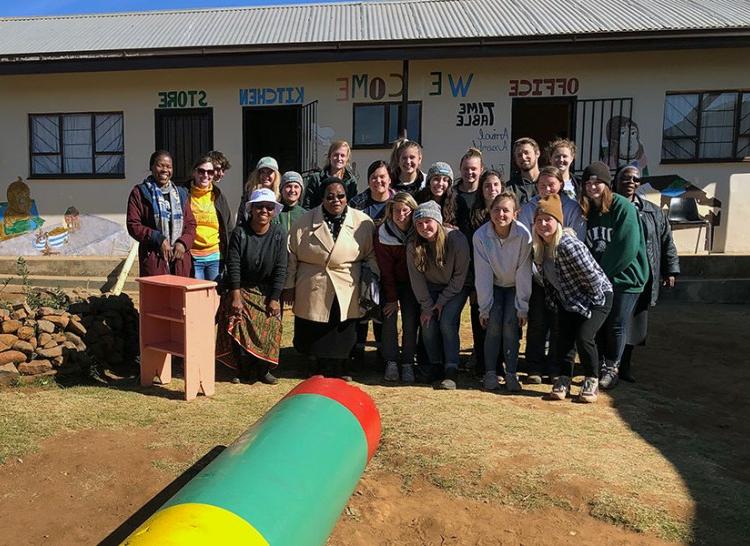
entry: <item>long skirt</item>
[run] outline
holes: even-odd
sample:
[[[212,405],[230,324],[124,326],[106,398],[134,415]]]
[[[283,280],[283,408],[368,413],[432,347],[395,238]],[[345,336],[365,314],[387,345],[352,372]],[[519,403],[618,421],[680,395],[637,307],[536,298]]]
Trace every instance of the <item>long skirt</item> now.
[[[272,368],[277,366],[279,362],[279,355],[282,332],[282,323],[280,317],[268,316],[265,309],[265,298],[258,289],[243,289],[241,291],[243,306],[241,316],[233,315],[231,311],[232,298],[228,293],[222,300],[218,315],[218,326],[216,356],[217,360],[234,369],[240,369],[237,352],[233,350],[233,344],[238,344],[240,348],[259,360],[267,363]]]
[[[295,316],[294,346],[297,351],[303,354],[316,357],[320,359],[347,359],[357,340],[356,326],[359,319],[352,319],[341,321],[338,300],[334,298],[328,322],[315,322]]]

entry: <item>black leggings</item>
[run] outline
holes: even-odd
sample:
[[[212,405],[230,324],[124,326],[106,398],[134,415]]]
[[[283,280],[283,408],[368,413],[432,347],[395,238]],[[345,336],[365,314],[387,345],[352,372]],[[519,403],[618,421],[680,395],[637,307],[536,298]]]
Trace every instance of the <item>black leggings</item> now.
[[[552,375],[573,376],[573,362],[564,357],[573,349],[574,344],[578,351],[585,377],[598,377],[599,355],[596,343],[596,337],[597,333],[607,318],[613,303],[613,293],[607,292],[603,305],[591,308],[591,315],[588,319],[577,313],[571,313],[559,307],[554,323],[552,335],[555,339],[556,352],[552,368]]]

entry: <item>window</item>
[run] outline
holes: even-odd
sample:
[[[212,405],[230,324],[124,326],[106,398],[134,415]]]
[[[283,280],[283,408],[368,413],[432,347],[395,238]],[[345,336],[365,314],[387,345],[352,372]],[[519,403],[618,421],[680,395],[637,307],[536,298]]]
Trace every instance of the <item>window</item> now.
[[[124,156],[123,113],[77,113],[75,114],[29,114],[30,136],[30,178],[124,178]]]
[[[401,112],[401,103],[396,101],[391,103],[377,103],[357,104],[353,105],[353,146],[360,148],[387,148],[398,138],[399,120]],[[408,137],[412,140],[421,142],[421,101],[408,102],[407,119],[407,125]]]
[[[667,94],[665,104],[662,149],[662,161],[667,162],[712,161],[732,161],[750,159],[750,92],[732,91],[716,91],[714,92]]]

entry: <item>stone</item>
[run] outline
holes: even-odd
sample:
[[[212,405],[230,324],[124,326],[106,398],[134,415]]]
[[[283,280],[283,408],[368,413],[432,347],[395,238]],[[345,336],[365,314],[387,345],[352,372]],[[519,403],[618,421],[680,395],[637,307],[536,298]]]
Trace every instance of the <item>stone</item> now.
[[[65,312],[63,309],[57,309],[47,306],[43,306],[45,307],[40,307],[37,311],[37,316],[41,318],[41,317],[46,316],[56,316],[61,315]]]
[[[26,362],[22,363],[18,366],[18,372],[22,375],[36,375],[51,371],[53,368],[52,364],[49,360],[43,359],[38,359],[30,362]]]
[[[82,351],[86,349],[86,345],[81,338],[77,335],[71,332],[65,332],[66,340],[73,343],[77,349]]]
[[[33,348],[34,349],[36,349],[38,346],[38,342],[36,337],[32,337],[32,338],[28,340],[28,341]]]
[[[13,305],[13,310],[18,310],[22,309],[28,313],[26,314],[32,314],[32,310],[30,306],[29,306],[27,302],[23,301],[24,302],[17,303]]]
[[[13,350],[20,351],[30,356],[34,352],[34,347],[28,341],[24,341],[19,339],[12,347]]]
[[[37,323],[37,328],[40,332],[53,333],[55,330],[55,324],[47,320],[39,320]]]
[[[29,316],[27,312],[23,309],[19,309],[14,311],[10,314],[11,319],[19,320],[23,320],[27,318]]]
[[[0,353],[0,365],[11,363],[18,364],[16,363],[24,362],[27,358],[26,354],[20,351],[14,350],[8,350]]]
[[[43,320],[49,321],[63,329],[66,328],[70,320],[69,317],[62,315],[44,315]]]
[[[7,309],[0,307],[0,319],[3,319],[10,318],[10,311],[7,310]]]
[[[20,321],[11,319],[3,320],[2,325],[0,329],[3,333],[9,333],[11,334],[16,332],[22,325]]]
[[[76,344],[70,341],[64,341],[62,345],[63,348],[75,351],[77,348]]]
[[[57,333],[53,334],[52,335],[52,340],[58,343],[59,344],[65,342],[66,340],[64,333],[60,332]]]
[[[16,334],[18,338],[22,340],[27,341],[35,337],[35,331],[33,327],[27,326],[22,326],[17,330]]]
[[[12,347],[10,346],[9,346],[4,343],[0,342],[0,352],[2,352],[10,349]]]
[[[82,323],[76,320],[71,317],[71,319],[67,326],[67,331],[71,332],[79,336],[86,336],[87,330]]]
[[[43,332],[38,335],[37,339],[40,346],[43,346],[52,341],[52,335],[46,332]]]
[[[49,358],[49,359],[61,356],[63,351],[63,347],[58,345],[52,348],[46,349],[48,348],[38,349],[37,348],[36,353],[44,358]],[[1,355],[4,353],[0,353],[0,357]]]
[[[63,356],[59,356],[51,359],[53,366],[58,367],[62,366],[65,360]]]
[[[43,349],[50,349],[55,347],[58,346],[58,342],[56,340],[52,339],[49,342],[42,346]]]
[[[19,339],[16,335],[10,334],[0,334],[0,343],[2,343],[10,347],[11,346]]]
[[[8,363],[0,366],[0,385],[7,386],[11,385],[16,382],[19,376],[20,375],[16,366],[12,363]]]

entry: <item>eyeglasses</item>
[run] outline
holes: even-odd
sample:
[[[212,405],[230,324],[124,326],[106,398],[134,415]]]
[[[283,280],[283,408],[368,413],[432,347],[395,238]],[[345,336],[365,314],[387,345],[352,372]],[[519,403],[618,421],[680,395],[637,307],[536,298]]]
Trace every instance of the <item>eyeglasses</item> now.
[[[196,171],[198,174],[203,175],[213,176],[216,172],[212,169],[209,169],[197,168]]]
[[[338,193],[340,194],[328,194],[324,197],[327,201],[332,202],[338,200],[340,201],[345,199],[347,194],[343,193]]]
[[[276,207],[275,204],[269,203],[252,203],[252,207],[256,209],[263,209],[269,212],[274,211]]]
[[[638,183],[642,182],[641,181],[641,178],[633,176],[623,176],[620,180],[624,182],[628,182],[632,181]]]

